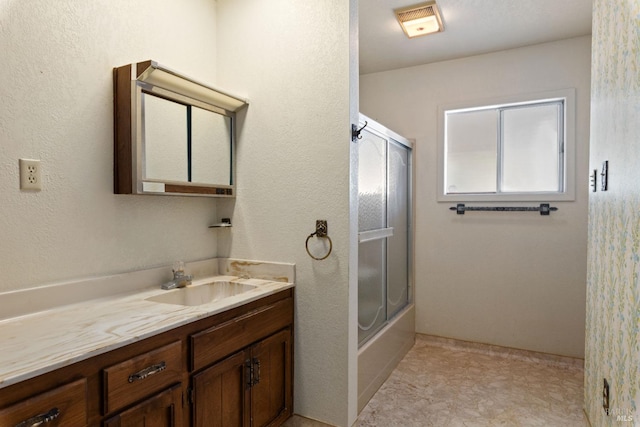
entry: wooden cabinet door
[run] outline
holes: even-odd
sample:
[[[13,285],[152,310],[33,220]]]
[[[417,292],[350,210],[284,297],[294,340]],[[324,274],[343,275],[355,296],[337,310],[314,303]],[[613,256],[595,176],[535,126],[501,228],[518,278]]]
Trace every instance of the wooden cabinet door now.
[[[261,427],[269,425],[279,425],[292,414],[292,395],[291,361],[292,357],[291,338],[291,329],[286,329],[261,341],[252,347],[252,359],[254,373],[253,385],[251,389],[251,405],[252,427]]]
[[[164,391],[163,391],[135,406],[105,421],[105,427],[139,427],[143,426],[164,427],[180,427],[183,425],[182,398],[182,389],[180,383]]]
[[[193,376],[193,423],[195,427],[250,427],[249,397],[250,388],[247,362],[250,354],[248,350],[243,350],[215,364],[201,372]]]

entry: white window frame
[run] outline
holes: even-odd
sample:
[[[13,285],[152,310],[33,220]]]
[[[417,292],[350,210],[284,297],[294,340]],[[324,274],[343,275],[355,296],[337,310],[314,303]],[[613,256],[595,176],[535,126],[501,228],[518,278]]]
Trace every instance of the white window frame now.
[[[475,100],[439,106],[438,111],[438,151],[437,190],[436,194],[438,202],[511,201],[529,201],[534,202],[557,201],[575,201],[575,195],[575,89],[571,88],[552,91],[481,100]],[[488,108],[494,106],[521,104],[527,104],[560,99],[564,101],[564,148],[563,165],[564,177],[563,190],[559,192],[490,193],[447,194],[445,188],[446,177],[445,112],[452,110]]]

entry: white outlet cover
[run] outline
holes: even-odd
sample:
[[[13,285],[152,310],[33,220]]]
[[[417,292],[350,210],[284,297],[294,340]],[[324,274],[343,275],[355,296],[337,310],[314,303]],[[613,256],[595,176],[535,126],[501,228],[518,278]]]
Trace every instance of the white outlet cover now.
[[[42,189],[41,168],[40,160],[28,159],[19,159],[20,177],[20,189],[25,190],[31,190],[38,191]]]

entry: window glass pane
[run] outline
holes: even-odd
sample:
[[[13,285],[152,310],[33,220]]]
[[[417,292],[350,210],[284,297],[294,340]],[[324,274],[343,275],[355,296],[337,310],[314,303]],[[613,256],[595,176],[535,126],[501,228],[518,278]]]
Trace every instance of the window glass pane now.
[[[559,184],[559,136],[562,132],[558,129],[560,108],[559,103],[504,109],[502,113],[503,139],[502,192],[555,192],[560,191]]]
[[[462,193],[496,193],[497,174],[497,109],[447,113],[445,118],[446,136],[446,158],[445,193],[449,194]]]

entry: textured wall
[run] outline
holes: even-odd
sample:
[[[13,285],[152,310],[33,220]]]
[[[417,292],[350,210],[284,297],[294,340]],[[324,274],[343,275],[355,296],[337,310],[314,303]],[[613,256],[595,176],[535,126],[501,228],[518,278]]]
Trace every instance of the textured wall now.
[[[595,0],[593,12],[593,43],[590,169],[600,169],[604,159],[609,161],[609,192],[590,193],[585,378],[585,398],[587,414],[593,426],[618,425],[640,425],[640,169],[640,122],[638,118],[640,110],[640,0]],[[602,397],[603,378],[607,378],[610,385],[612,415],[607,417],[602,408]],[[633,417],[633,422],[621,423],[617,416]]]
[[[336,425],[349,425],[355,417],[355,391],[356,371],[353,367],[354,345],[349,307],[355,293],[349,291],[349,162],[350,140],[350,13],[355,2],[332,1],[242,0],[218,0],[219,80],[225,88],[246,96],[250,104],[238,126],[238,194],[236,202],[220,202],[219,210],[231,214],[234,226],[220,238],[219,255],[296,263],[295,412]],[[334,247],[331,256],[323,261],[314,261],[305,252],[305,238],[315,231],[315,219],[326,219]],[[318,255],[323,248],[312,238],[310,246]]]
[[[579,357],[584,355],[585,280],[586,271],[588,143],[589,137],[590,36],[427,65],[360,76],[360,104],[362,112],[408,138],[415,138],[416,207],[415,274],[416,327],[418,332],[492,344]],[[576,87],[576,202],[555,202],[560,210],[547,217],[523,213],[475,212],[458,217],[448,209],[452,204],[436,202],[438,106],[462,102],[561,89]]]
[[[216,232],[207,229],[207,225],[216,220],[216,202],[210,199],[170,197],[113,195],[113,140],[112,67],[152,59],[204,81],[215,83],[216,69],[215,1],[209,0],[165,0],[160,8],[155,1],[102,0],[94,1],[58,0],[54,2],[41,0],[5,0],[0,3],[0,50],[3,56],[0,71],[0,221],[0,291],[22,288],[58,280],[134,270],[146,267],[169,264],[176,259],[192,260],[216,256]],[[44,190],[36,193],[19,191],[18,158],[42,159]]]

